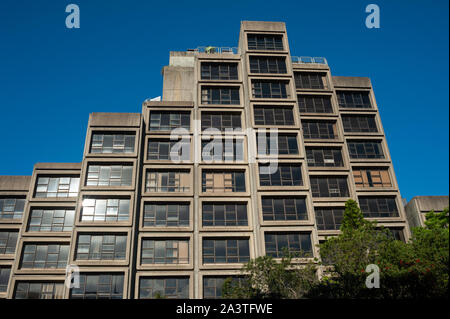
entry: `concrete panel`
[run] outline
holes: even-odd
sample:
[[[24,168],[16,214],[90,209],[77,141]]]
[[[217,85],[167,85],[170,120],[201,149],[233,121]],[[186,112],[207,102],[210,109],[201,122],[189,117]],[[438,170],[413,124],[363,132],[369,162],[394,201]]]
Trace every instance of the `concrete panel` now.
[[[7,191],[28,191],[31,179],[31,176],[0,176],[0,190]]]
[[[284,22],[278,22],[258,21],[241,21],[241,28],[245,31],[256,31],[277,32],[285,32],[286,30],[286,26]]]
[[[444,208],[449,207],[449,196],[419,196],[412,198],[416,200],[417,200],[418,206],[421,212],[427,212],[433,210],[438,211],[442,211]]]
[[[141,113],[90,113],[89,124],[91,126],[95,126],[112,127],[110,126],[119,127],[124,127],[122,126],[131,127],[140,127]]]
[[[163,69],[163,74],[164,78],[163,85],[163,100],[168,101],[193,101],[194,96],[193,96],[195,80],[194,73],[194,67],[165,66]]]
[[[356,77],[336,76],[332,76],[332,80],[335,87],[339,87],[360,88],[370,88],[371,86],[371,82],[369,78],[367,77]]]
[[[36,163],[34,167],[35,171],[36,169],[49,170],[80,170],[81,168],[81,163]]]

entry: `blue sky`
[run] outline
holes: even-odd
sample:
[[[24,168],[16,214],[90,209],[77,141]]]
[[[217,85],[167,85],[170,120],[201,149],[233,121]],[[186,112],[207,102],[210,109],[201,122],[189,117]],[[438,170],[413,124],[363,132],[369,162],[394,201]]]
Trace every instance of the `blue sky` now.
[[[143,99],[161,95],[162,83],[161,68],[168,64],[169,52],[208,45],[237,46],[240,20],[284,21],[287,25],[291,54],[301,56],[326,56],[333,75],[366,76],[371,78],[402,196],[409,199],[417,195],[448,195],[449,175],[449,92],[449,21],[447,0],[381,1],[377,0],[359,1],[252,1],[186,1],[100,0],[41,1],[1,0],[0,5],[0,92],[2,151],[0,158],[0,175],[30,175],[35,162],[81,162],[88,117],[90,112],[140,112]],[[381,12],[381,29],[365,28],[365,7],[372,2],[378,4]],[[81,13],[81,29],[65,28],[65,6],[71,3],[79,5]]]

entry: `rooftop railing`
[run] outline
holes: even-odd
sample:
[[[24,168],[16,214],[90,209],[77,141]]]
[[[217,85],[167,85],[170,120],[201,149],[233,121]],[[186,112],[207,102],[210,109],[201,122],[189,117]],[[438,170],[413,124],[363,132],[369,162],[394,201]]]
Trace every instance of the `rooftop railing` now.
[[[212,54],[238,54],[238,48],[236,47],[223,47],[205,46],[201,46],[194,49],[188,49],[189,52],[201,53]]]
[[[301,57],[296,56],[292,56],[291,59],[292,59],[292,63],[303,64],[317,64],[328,65],[326,58],[322,57],[315,57],[299,56]]]

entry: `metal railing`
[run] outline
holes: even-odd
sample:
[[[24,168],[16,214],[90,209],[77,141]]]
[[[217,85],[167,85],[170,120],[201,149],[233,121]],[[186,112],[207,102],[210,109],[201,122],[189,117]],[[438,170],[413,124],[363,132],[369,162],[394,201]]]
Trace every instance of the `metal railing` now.
[[[198,53],[217,54],[239,54],[238,48],[236,47],[223,47],[205,46],[201,46],[194,49],[190,49],[187,51]]]
[[[317,57],[299,56],[301,57],[295,56],[291,56],[292,63],[305,64],[319,64],[328,65],[326,58],[322,57]]]

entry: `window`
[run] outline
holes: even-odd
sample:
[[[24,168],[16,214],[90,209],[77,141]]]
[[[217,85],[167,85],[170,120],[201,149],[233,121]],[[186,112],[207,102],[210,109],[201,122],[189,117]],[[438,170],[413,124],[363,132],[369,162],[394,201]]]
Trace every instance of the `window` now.
[[[307,147],[306,152],[307,162],[309,167],[343,167],[344,165],[341,150],[340,148],[329,148],[311,147]]]
[[[339,230],[343,219],[344,208],[328,207],[315,207],[316,222],[318,230]]]
[[[332,105],[330,96],[312,95],[298,95],[298,100],[300,113],[333,113]]]
[[[23,252],[21,261],[20,268],[25,269],[35,268],[36,269],[56,269],[65,268],[67,264],[69,253],[69,245],[67,244],[39,243],[36,244],[32,243],[25,243],[23,247]]]
[[[290,97],[289,90],[289,81],[263,80],[252,80],[252,94],[254,98],[281,98],[285,99]]]
[[[0,254],[13,254],[15,253],[16,245],[18,237],[18,232],[16,231],[0,230]]]
[[[14,219],[19,220],[22,218],[24,210],[25,203],[25,199],[15,198],[0,198],[0,219]]]
[[[144,227],[172,227],[189,226],[189,203],[172,203],[145,203],[144,208]]]
[[[326,121],[302,121],[303,135],[305,139],[336,139],[337,137],[336,122]]]
[[[343,108],[372,108],[369,96],[369,92],[355,92],[343,91],[340,91],[336,92],[338,98],[339,106]]]
[[[201,127],[202,131],[213,128],[221,131],[222,132],[226,131],[227,129],[232,130],[230,129],[238,130],[242,130],[241,119],[241,113],[233,112],[225,112],[221,113],[217,112],[201,112]]]
[[[349,197],[349,192],[346,177],[340,177],[318,176],[311,176],[310,178],[312,194],[313,197]]]
[[[132,177],[133,165],[93,165],[88,165],[88,169],[86,181],[86,186],[131,186],[132,182]]]
[[[16,288],[14,294],[14,299],[64,299],[64,282],[43,282],[33,281],[27,282],[21,281],[16,283]]]
[[[202,218],[203,226],[248,226],[247,213],[247,203],[220,203],[204,202],[202,206]]]
[[[350,158],[355,159],[383,159],[384,155],[380,141],[360,141],[348,140],[347,143],[349,151]]]
[[[203,299],[220,299],[223,297],[222,292],[223,287],[226,280],[231,280],[230,283],[233,286],[239,286],[242,281],[246,280],[240,276],[203,276]]]
[[[202,140],[202,159],[205,161],[217,161],[221,162],[223,161],[227,162],[242,161],[244,160],[244,140],[241,138],[227,138],[219,140],[216,138],[212,140]]]
[[[104,273],[100,274],[94,273],[81,273],[79,278],[80,282],[80,288],[72,288],[70,294],[70,299],[123,299],[124,276],[123,274],[115,273]]]
[[[360,207],[363,213],[364,217],[369,218],[399,217],[398,209],[396,203],[395,197],[359,197]]]
[[[304,197],[272,197],[262,196],[262,205],[263,221],[282,221],[303,220],[307,220],[308,218],[307,214],[306,201]]]
[[[274,107],[268,106],[270,107],[264,106],[254,106],[254,117],[255,125],[269,125],[286,126],[290,126],[295,125],[295,122],[293,112],[293,107],[286,107],[278,106]]]
[[[74,223],[75,210],[72,208],[40,208],[32,208],[30,214],[30,218],[28,226],[27,231],[34,232],[68,232],[72,231]]]
[[[211,104],[234,105],[240,105],[239,87],[226,87],[222,86],[218,87],[207,87],[203,86],[201,90],[201,104]]]
[[[189,299],[189,277],[170,277],[141,277],[139,285],[139,299],[163,298],[174,299]]]
[[[355,167],[353,170],[354,179],[357,187],[393,187],[390,179],[389,174],[388,168],[361,168]]]
[[[147,170],[146,187],[146,192],[190,192],[192,182],[189,170]]]
[[[238,63],[213,63],[201,62],[201,80],[238,80],[238,73],[237,69]]]
[[[83,233],[78,235],[78,238],[76,250],[76,260],[125,260],[126,256],[127,240],[127,234],[87,234]]]
[[[114,222],[127,221],[129,220],[130,206],[130,199],[124,198],[98,198],[90,196],[84,196],[83,199],[81,211],[81,222]]]
[[[142,249],[141,264],[189,264],[189,239],[179,239],[175,238],[173,239],[167,238],[161,239],[153,238],[151,239],[143,239],[142,244]]]
[[[35,194],[35,198],[46,198],[55,197],[62,198],[71,197],[75,197],[78,195],[79,185],[80,178],[72,176],[58,177],[39,176],[37,180],[37,184]]]
[[[190,111],[150,111],[150,121],[149,130],[153,132],[156,131],[170,131],[179,128],[183,128],[189,131],[190,127]]]
[[[265,242],[266,255],[275,258],[280,258],[284,256],[284,250],[287,250],[291,254],[298,255],[294,257],[312,257],[312,246],[310,233],[292,232],[287,233],[271,232],[265,232],[264,236]]]
[[[1,266],[0,267],[0,293],[3,293],[7,292],[8,284],[10,276],[11,267]]]
[[[257,139],[258,149],[258,154],[269,155],[273,154],[273,155],[277,154],[282,155],[298,155],[299,153],[297,139],[297,134],[291,134],[277,133],[277,139],[273,139],[270,134],[266,134],[265,139],[265,145],[260,145],[260,138],[258,133]]]
[[[345,133],[346,132],[351,132],[360,133],[365,132],[369,133],[378,132],[377,126],[375,120],[375,116],[349,115],[342,115],[342,120]]]
[[[190,160],[190,141],[186,141],[186,139],[182,139],[174,141],[166,139],[149,139],[148,144],[147,160],[169,160],[173,157],[175,159],[186,160]]]
[[[135,138],[135,134],[123,133],[111,133],[107,134],[101,133],[93,133],[90,152],[93,153],[100,153],[104,154],[109,153],[134,153]]]
[[[395,240],[399,240],[400,241],[405,242],[404,229],[400,227],[389,227],[391,228],[387,228],[390,232],[392,236]]]
[[[249,240],[244,238],[203,238],[203,263],[242,263],[250,261]]]
[[[284,50],[282,38],[282,35],[276,35],[248,34],[248,49],[251,50],[269,50],[280,51]]]
[[[261,73],[282,74],[287,74],[286,62],[284,57],[278,57],[256,56],[250,56],[249,60],[250,62],[250,73]]]
[[[204,170],[202,173],[202,192],[244,192],[246,191],[244,171],[216,171]]]
[[[329,89],[325,73],[318,73],[314,72],[310,73],[304,72],[300,73],[296,72],[294,74],[295,84],[297,89]]]
[[[259,172],[260,186],[303,186],[302,176],[301,169],[301,165],[295,164],[278,164],[277,170],[271,174],[266,174],[266,172],[270,170],[269,168],[265,169],[267,167],[271,164],[259,164],[260,171]]]

